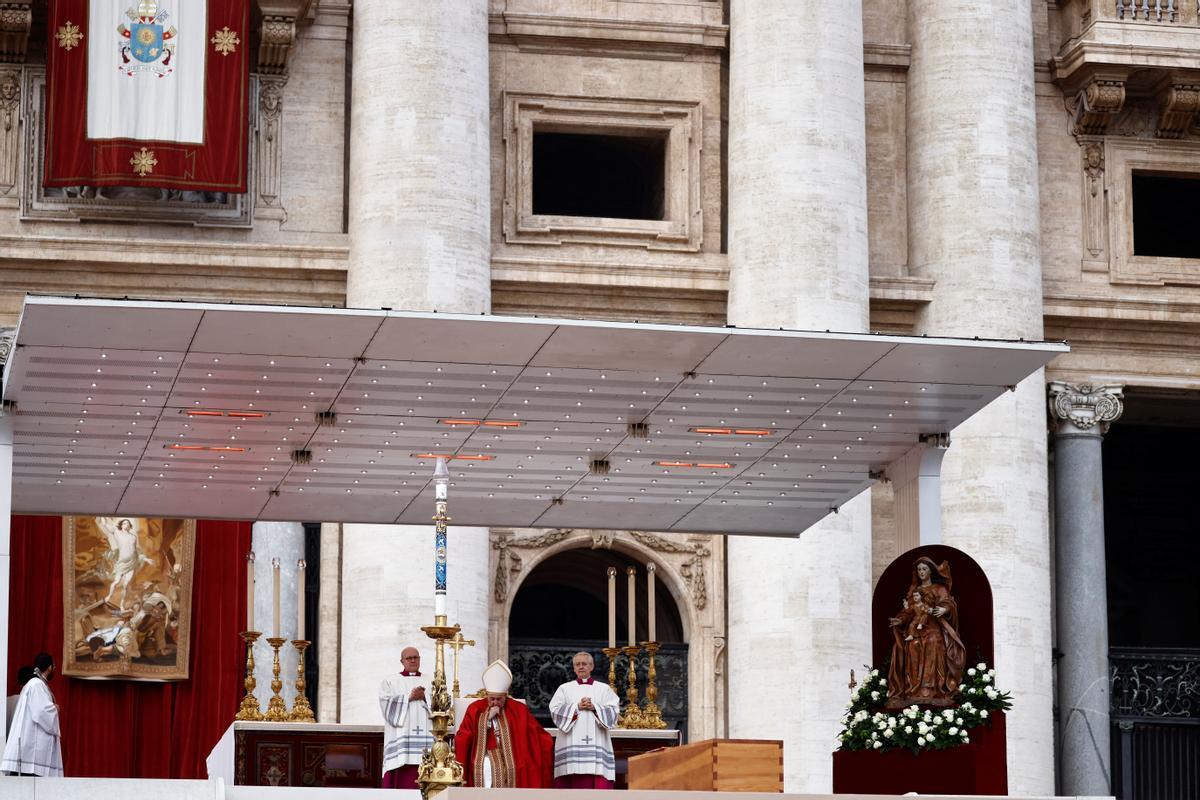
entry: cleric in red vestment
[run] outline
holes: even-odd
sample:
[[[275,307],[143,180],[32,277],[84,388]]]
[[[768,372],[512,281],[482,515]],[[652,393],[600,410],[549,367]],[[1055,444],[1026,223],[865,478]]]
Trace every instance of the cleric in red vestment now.
[[[466,786],[488,788],[551,788],[553,766],[553,740],[521,702],[508,702],[508,693],[512,680],[511,670],[501,661],[496,660],[484,671],[483,681],[487,696],[472,703],[464,713],[455,738],[455,757],[464,767]]]

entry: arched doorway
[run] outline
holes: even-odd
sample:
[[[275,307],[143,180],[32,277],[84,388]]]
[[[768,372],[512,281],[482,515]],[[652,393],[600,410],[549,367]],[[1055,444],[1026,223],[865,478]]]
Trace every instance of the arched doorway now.
[[[573,677],[570,658],[581,649],[592,653],[596,661],[596,678],[607,681],[608,661],[601,651],[607,644],[608,595],[607,568],[616,567],[619,573],[617,611],[618,645],[627,644],[627,589],[625,569],[632,566],[638,570],[636,636],[640,643],[648,634],[645,565],[618,550],[578,548],[557,553],[540,562],[522,582],[513,600],[508,620],[508,659],[514,674],[513,696],[525,698],[532,712],[545,724],[550,724],[548,704],[557,686]],[[684,628],[678,607],[660,577],[656,577],[656,634],[662,646],[655,660],[660,707],[668,727],[687,731],[688,687],[688,647],[684,640]],[[624,705],[627,663],[623,656],[618,659],[618,673],[615,688]],[[637,663],[639,698],[644,701],[646,666],[644,654]]]

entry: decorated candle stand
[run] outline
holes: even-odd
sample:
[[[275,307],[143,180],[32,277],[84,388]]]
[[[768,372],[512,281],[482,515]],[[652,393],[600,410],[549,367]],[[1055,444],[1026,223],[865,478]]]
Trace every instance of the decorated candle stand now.
[[[618,726],[627,729],[666,729],[657,700],[656,670],[655,657],[661,645],[656,639],[655,608],[655,564],[647,563],[648,601],[648,624],[649,640],[638,644],[636,640],[636,567],[627,567],[628,589],[628,645],[622,648],[616,645],[616,590],[617,568],[608,568],[609,617],[608,622],[609,646],[601,651],[609,658],[608,683],[617,692],[617,659],[622,652],[627,658],[625,711],[618,719]],[[646,693],[647,701],[644,707],[639,703],[636,660],[643,648],[648,655]]]
[[[435,497],[435,514],[432,518],[435,524],[435,616],[434,625],[421,628],[435,643],[435,667],[431,683],[430,718],[434,741],[432,747],[425,751],[418,769],[417,783],[425,800],[435,796],[452,786],[461,786],[464,782],[464,769],[455,757],[450,729],[454,722],[454,714],[451,696],[446,683],[444,650],[447,643],[459,643],[455,653],[464,643],[459,625],[449,625],[446,609],[447,569],[447,523],[452,519],[447,515],[449,475],[445,458],[436,458],[434,477]]]
[[[290,641],[298,656],[295,681],[296,695],[290,712],[281,694],[284,683],[282,679],[281,649],[290,640],[280,635],[280,562],[278,558],[272,558],[273,596],[273,636],[265,639],[272,649],[272,679],[269,684],[272,691],[265,714],[261,709],[255,693],[257,682],[255,675],[254,643],[261,637],[261,632],[254,629],[255,579],[254,575],[255,555],[251,550],[247,555],[247,630],[240,633],[247,650],[243,696],[235,719],[244,721],[303,722],[315,722],[315,716],[306,695],[305,652],[312,643],[303,637],[305,629],[305,578],[306,562],[302,559],[297,562],[297,638]]]
[[[261,635],[260,631],[254,630],[254,592],[255,586],[254,575],[255,553],[251,551],[246,554],[247,568],[247,630],[239,634],[245,644],[246,650],[245,678],[243,682],[244,694],[234,719],[244,721],[255,721],[263,719],[263,715],[255,693],[257,682],[255,676],[254,644]]]

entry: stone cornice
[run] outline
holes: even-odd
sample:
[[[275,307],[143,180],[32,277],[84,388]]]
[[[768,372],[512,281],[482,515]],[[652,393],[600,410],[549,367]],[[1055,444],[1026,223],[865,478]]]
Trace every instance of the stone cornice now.
[[[907,70],[911,62],[911,44],[894,44],[872,43],[864,43],[864,65],[868,68],[880,68],[900,70]]]
[[[17,265],[34,266],[51,262],[60,267],[67,264],[89,267],[107,263],[125,264],[193,265],[236,270],[250,268],[283,268],[313,271],[326,270],[345,270],[349,252],[348,245],[213,242],[185,240],[129,239],[0,235],[1,268],[7,269]]]
[[[1191,326],[1200,325],[1200,296],[1190,300],[1177,297],[1149,298],[1135,298],[1087,295],[1080,294],[1077,287],[1067,286],[1064,294],[1048,288],[1043,297],[1044,318],[1049,319],[1112,321],[1116,320],[1147,323],[1157,326]]]
[[[692,52],[707,50],[723,51],[727,47],[729,29],[727,25],[710,23],[700,20],[693,22],[669,22],[641,19],[621,19],[510,11],[494,11],[489,14],[489,34],[493,42],[510,42],[520,47],[539,50],[560,51],[569,44],[574,52],[584,51],[637,53],[650,57],[682,56]]]

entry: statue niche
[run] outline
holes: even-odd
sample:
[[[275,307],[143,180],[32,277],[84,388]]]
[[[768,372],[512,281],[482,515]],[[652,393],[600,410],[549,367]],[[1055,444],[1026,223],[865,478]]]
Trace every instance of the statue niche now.
[[[958,606],[951,592],[953,583],[949,561],[942,561],[940,565],[927,556],[921,556],[913,563],[911,579],[899,612],[888,620],[893,638],[887,684],[888,692],[887,709],[900,709],[916,703],[927,706],[952,706],[962,678],[966,659],[966,649],[959,635],[959,615]]]

